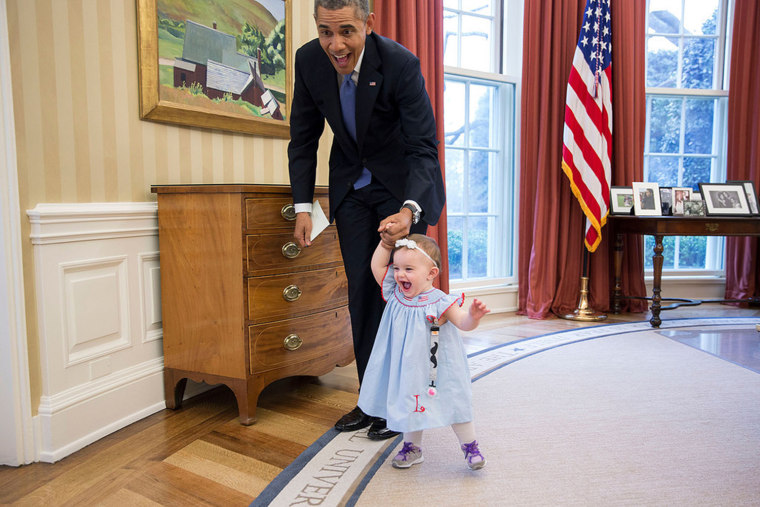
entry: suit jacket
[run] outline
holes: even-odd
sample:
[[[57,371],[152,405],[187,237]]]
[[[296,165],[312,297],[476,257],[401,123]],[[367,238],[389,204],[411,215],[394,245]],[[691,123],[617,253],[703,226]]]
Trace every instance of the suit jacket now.
[[[330,219],[365,167],[401,202],[411,198],[423,208],[424,221],[432,225],[437,223],[445,201],[445,193],[438,156],[435,121],[429,98],[426,92],[418,58],[404,47],[394,41],[372,33],[367,38],[356,92],[356,142],[352,139],[342,120],[338,84],[338,75],[317,39],[308,42],[296,52],[294,92],[291,109],[290,127],[291,139],[288,148],[290,178],[294,202],[313,202],[318,144],[327,119],[334,135],[329,162]]]

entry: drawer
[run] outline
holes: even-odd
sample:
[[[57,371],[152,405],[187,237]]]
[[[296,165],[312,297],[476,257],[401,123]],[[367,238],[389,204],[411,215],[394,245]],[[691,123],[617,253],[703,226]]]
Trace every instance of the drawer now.
[[[280,273],[288,271],[298,271],[316,269],[331,264],[342,264],[342,258],[338,241],[338,235],[335,227],[327,227],[313,242],[311,246],[302,249],[295,241],[292,229],[278,233],[245,235],[245,245],[246,251],[245,264],[247,275],[259,275]]]
[[[291,227],[295,220],[295,212],[293,207],[292,198],[290,196],[281,198],[263,197],[249,197],[244,199],[245,211],[245,228],[249,230],[258,230],[264,228]],[[327,216],[329,216],[328,199],[327,195],[315,195]]]
[[[298,317],[348,304],[348,290],[344,267],[340,267],[271,276],[252,277],[247,279],[248,303],[248,319],[254,323],[259,323]]]
[[[337,309],[319,313],[310,316],[265,324],[248,326],[251,374],[297,364],[327,355],[345,347],[352,347],[351,328],[348,310],[345,306]]]

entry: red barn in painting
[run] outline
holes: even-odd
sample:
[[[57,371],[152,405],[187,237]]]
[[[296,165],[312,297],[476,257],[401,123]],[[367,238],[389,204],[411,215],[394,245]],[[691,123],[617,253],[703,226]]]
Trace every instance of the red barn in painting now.
[[[261,108],[262,114],[270,114],[273,119],[283,120],[279,105],[271,92],[265,86],[261,76],[260,49],[256,58],[237,52],[235,37],[217,30],[216,25],[212,28],[187,20],[182,57],[174,60],[174,87],[188,87],[197,82],[202,88],[203,93],[211,99],[222,98],[229,93],[234,100],[241,99]]]

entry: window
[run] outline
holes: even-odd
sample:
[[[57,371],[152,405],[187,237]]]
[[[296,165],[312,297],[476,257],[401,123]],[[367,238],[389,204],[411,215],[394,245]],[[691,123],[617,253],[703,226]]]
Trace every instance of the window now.
[[[457,285],[474,284],[503,284],[513,280],[515,257],[514,239],[515,171],[515,129],[516,81],[498,73],[501,65],[501,50],[502,2],[493,0],[444,0],[444,60],[445,64],[444,119],[448,237],[450,280]]]
[[[644,160],[644,179],[665,186],[691,187],[697,193],[699,182],[725,182],[726,159],[725,154],[728,91],[727,48],[730,35],[730,0],[649,0],[647,25],[646,118],[646,134]],[[663,269],[717,273],[723,269],[723,237],[666,237]],[[647,235],[645,243],[646,267],[651,270],[653,238]]]

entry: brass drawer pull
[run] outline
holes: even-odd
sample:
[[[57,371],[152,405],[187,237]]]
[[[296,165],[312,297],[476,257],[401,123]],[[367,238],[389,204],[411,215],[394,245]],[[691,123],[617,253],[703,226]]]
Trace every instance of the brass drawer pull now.
[[[281,209],[281,215],[285,220],[292,221],[296,219],[296,215],[295,208],[293,204],[285,204]]]
[[[301,347],[303,340],[296,334],[289,334],[284,340],[284,348],[290,351],[294,351]]]
[[[297,257],[302,251],[300,247],[296,243],[292,242],[287,242],[289,243],[284,244],[282,248],[282,252],[283,256],[289,259],[293,259]]]
[[[299,299],[303,292],[295,285],[288,285],[283,291],[283,298],[289,302],[293,302]]]

